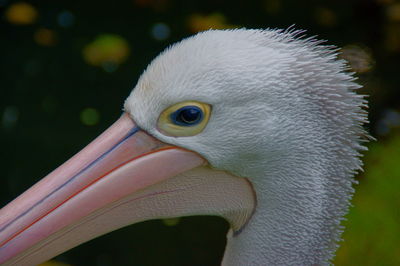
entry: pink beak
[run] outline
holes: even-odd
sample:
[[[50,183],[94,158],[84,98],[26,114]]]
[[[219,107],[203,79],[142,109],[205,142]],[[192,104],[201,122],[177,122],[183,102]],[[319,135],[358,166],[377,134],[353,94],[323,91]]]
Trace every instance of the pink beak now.
[[[151,210],[146,210],[136,216],[144,216],[133,219],[122,215],[105,219],[103,213],[112,214],[114,209],[141,199],[155,197],[161,194],[173,193],[174,190],[147,189],[154,185],[186,171],[204,164],[205,160],[196,154],[187,150],[166,144],[159,141],[138,128],[128,115],[124,115],[100,136],[75,156],[47,176],[0,211],[0,264],[13,265],[34,265],[50,258],[60,253],[90,239],[136,221],[143,220],[153,217],[157,218],[157,214],[150,214]],[[84,229],[67,238],[79,225]]]

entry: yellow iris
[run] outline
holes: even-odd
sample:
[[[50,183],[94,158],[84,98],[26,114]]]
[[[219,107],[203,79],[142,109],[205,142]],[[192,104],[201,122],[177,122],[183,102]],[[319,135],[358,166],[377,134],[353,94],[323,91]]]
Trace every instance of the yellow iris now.
[[[210,116],[211,110],[211,106],[208,104],[195,101],[187,101],[185,102],[178,103],[169,107],[162,112],[158,120],[158,129],[163,133],[167,135],[176,137],[187,136],[192,136],[198,134],[203,131],[207,124]],[[179,117],[179,110],[186,107],[195,107],[196,109],[201,111],[201,119],[194,124],[183,125],[182,123],[177,123],[173,118],[173,114],[177,114]]]

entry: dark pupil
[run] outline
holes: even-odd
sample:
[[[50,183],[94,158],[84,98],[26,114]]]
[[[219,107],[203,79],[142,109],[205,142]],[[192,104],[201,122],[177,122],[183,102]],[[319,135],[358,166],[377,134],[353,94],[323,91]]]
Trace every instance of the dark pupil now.
[[[200,115],[200,111],[194,108],[189,108],[182,110],[182,112],[180,113],[180,117],[182,120],[182,122],[191,123],[196,122]]]
[[[187,107],[182,110],[181,110],[178,116],[178,119],[182,121],[181,122],[185,123],[190,124],[197,122],[201,117],[201,110],[198,109],[200,108],[194,107]]]

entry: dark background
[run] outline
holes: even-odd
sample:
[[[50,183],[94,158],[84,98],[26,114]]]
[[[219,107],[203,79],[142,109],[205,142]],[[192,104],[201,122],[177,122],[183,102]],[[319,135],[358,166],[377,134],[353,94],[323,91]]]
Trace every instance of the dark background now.
[[[286,28],[294,24],[296,28],[306,29],[309,36],[314,35],[342,48],[341,57],[346,58],[364,86],[359,93],[370,95],[370,124],[367,129],[379,140],[371,144],[365,159],[366,173],[357,177],[360,182],[344,236],[345,240],[335,262],[340,265],[400,265],[399,253],[400,239],[399,225],[400,221],[398,189],[400,184],[400,112],[399,68],[400,52],[400,2],[393,0],[328,0],[299,1],[295,0],[235,1],[218,0],[208,1],[145,0],[107,1],[14,1],[0,0],[0,125],[1,153],[0,206],[4,205],[74,154],[120,116],[123,102],[148,63],[167,46],[199,31],[211,28]],[[74,265],[218,265],[223,253],[228,225],[223,219],[215,217],[190,217],[172,221],[150,221],[125,228],[82,245],[55,259]]]

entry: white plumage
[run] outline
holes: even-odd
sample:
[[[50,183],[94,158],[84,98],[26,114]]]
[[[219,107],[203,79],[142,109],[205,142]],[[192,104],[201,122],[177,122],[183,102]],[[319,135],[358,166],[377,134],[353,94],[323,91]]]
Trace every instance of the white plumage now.
[[[323,45],[318,40],[298,38],[302,31],[258,30],[239,29],[222,31],[214,30],[201,33],[170,47],[152,62],[125,103],[125,109],[141,127],[160,140],[195,151],[205,157],[212,166],[249,179],[253,184],[257,197],[257,207],[253,216],[239,235],[229,237],[224,261],[224,265],[304,265],[327,264],[333,256],[342,230],[340,223],[347,211],[353,191],[353,176],[361,167],[359,151],[365,149],[360,143],[365,134],[361,125],[367,121],[366,112],[362,109],[367,102],[353,91],[359,87],[343,60],[338,60],[336,48]],[[160,112],[174,103],[188,100],[195,100],[212,104],[212,115],[208,125],[201,134],[190,137],[176,138],[163,135],[156,129],[156,122]]]

